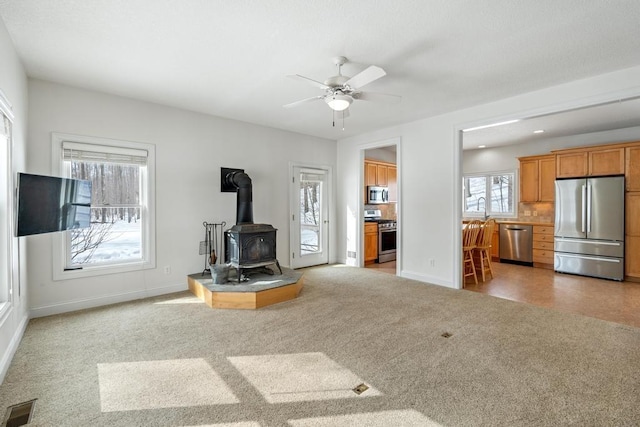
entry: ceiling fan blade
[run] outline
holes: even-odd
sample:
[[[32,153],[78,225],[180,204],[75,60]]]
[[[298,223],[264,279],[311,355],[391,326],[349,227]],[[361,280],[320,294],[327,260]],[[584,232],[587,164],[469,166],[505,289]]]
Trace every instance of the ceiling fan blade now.
[[[400,102],[402,98],[401,96],[381,93],[373,92],[361,92],[352,94],[354,99],[361,100],[379,102],[384,102],[389,103],[396,104]]]
[[[286,76],[288,77],[305,82],[306,82],[321,89],[329,89],[330,87],[321,82],[311,79],[297,74],[295,75],[290,75]]]
[[[352,77],[344,83],[345,86],[349,86],[353,89],[357,89],[378,79],[386,75],[386,72],[382,68],[372,65],[367,68],[361,72]]]
[[[283,106],[285,108],[290,108],[299,106],[299,105],[314,101],[317,100],[322,99],[325,97],[320,95],[321,96],[316,96],[300,100]]]

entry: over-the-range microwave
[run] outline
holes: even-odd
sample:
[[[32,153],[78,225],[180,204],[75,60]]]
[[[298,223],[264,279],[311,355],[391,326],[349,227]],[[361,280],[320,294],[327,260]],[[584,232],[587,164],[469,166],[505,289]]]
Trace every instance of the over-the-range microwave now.
[[[389,194],[388,187],[376,186],[367,186],[367,204],[381,204],[389,202]]]

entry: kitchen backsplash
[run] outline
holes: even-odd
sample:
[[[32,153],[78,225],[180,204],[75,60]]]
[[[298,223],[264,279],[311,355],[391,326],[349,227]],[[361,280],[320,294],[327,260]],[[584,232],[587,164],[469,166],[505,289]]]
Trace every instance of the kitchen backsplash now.
[[[396,203],[389,203],[387,204],[375,204],[371,205],[367,204],[365,206],[365,210],[375,209],[381,211],[381,217],[384,219],[392,219],[397,220],[397,208]]]
[[[490,216],[499,221],[501,220],[506,221],[518,221],[536,223],[553,223],[555,219],[555,206],[553,202],[523,203],[519,203],[518,216],[517,218],[505,218],[497,216]],[[477,217],[473,218],[463,218],[463,220],[478,219]]]
[[[555,219],[555,204],[551,202],[526,203],[522,202],[519,204],[518,215],[518,219],[523,221],[552,223]]]

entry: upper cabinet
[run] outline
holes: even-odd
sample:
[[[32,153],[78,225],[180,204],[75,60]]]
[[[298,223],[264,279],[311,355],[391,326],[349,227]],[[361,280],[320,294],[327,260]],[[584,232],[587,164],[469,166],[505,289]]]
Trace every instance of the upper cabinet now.
[[[556,178],[567,178],[591,176],[599,176],[624,174],[625,170],[625,147],[612,147],[606,148],[601,147],[597,148],[584,148],[556,151]]]
[[[640,191],[640,144],[627,147],[625,155],[626,159],[626,180],[626,191]]]
[[[368,186],[374,186],[378,185],[377,182],[377,164],[369,161],[365,160],[365,185]]]
[[[387,169],[388,186],[389,194],[389,202],[398,202],[397,179],[397,168],[394,164],[394,166],[389,165]]]
[[[391,166],[395,167],[395,165],[390,164],[382,162],[365,159],[365,182],[367,186],[388,186],[388,167]]]
[[[365,159],[365,186],[381,186],[388,187],[389,191],[389,202],[397,202],[397,168],[395,164]]]
[[[520,202],[553,202],[555,190],[554,184],[555,178],[555,155],[545,155],[543,156],[535,156],[519,158],[520,164]]]

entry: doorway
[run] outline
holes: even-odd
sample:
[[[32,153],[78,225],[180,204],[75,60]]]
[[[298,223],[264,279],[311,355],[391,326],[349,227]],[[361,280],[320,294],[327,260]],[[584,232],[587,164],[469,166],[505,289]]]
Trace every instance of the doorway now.
[[[329,232],[329,193],[331,172],[330,168],[318,167],[309,167],[294,165],[291,171],[290,209],[291,213],[291,255],[290,262],[291,268],[299,268],[329,263],[329,244],[328,240]]]
[[[361,151],[361,165],[360,188],[363,195],[360,219],[361,253],[360,266],[375,269],[382,272],[398,275],[401,269],[400,194],[400,138],[393,139],[365,145]],[[371,198],[371,190],[383,194],[382,200],[377,197]]]

